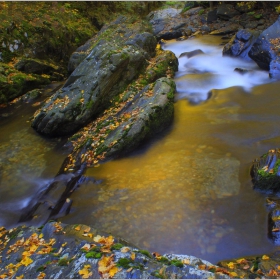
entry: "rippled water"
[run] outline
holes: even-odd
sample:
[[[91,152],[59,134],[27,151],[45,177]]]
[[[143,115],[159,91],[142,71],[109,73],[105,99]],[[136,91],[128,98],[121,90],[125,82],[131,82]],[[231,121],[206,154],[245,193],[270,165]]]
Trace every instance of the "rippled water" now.
[[[102,181],[100,184],[86,183],[76,190],[71,197],[74,201],[71,213],[60,220],[69,223],[85,223],[123,237],[142,248],[161,253],[191,254],[214,262],[227,258],[256,254],[267,253],[277,249],[267,238],[267,212],[264,205],[265,200],[264,196],[252,190],[249,172],[251,161],[271,148],[279,147],[280,133],[280,98],[279,91],[280,83],[269,80],[267,72],[259,70],[253,62],[246,62],[236,59],[222,57],[221,38],[212,36],[206,36],[181,42],[170,41],[164,47],[173,51],[178,56],[183,52],[200,49],[205,53],[188,59],[184,57],[179,59],[180,65],[176,78],[178,92],[176,97],[174,122],[171,127],[151,141],[146,142],[135,152],[126,157],[103,164],[98,167],[88,169],[86,174]],[[12,211],[7,205],[14,205],[16,200],[22,203],[42,185],[34,183],[39,178],[41,182],[56,174],[63,160],[63,153],[55,148],[57,143],[42,138],[35,133],[26,122],[32,114],[32,109],[21,118],[20,114],[6,123],[1,122],[0,148],[1,162],[7,162],[11,169],[12,178],[1,180],[0,217],[4,221],[4,216],[12,219]],[[24,161],[26,152],[29,156],[34,176],[28,175],[28,163]],[[253,71],[243,75],[233,71],[237,67],[250,69]],[[14,161],[20,154],[24,163],[24,168]],[[211,98],[207,100],[209,90],[212,94]],[[26,185],[26,178],[33,183]],[[5,187],[2,182],[9,182]],[[18,183],[12,184],[15,179]]]

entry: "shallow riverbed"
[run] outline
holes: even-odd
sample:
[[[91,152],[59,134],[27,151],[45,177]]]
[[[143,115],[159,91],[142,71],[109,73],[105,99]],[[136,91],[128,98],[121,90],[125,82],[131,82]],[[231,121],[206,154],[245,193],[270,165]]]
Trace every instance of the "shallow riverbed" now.
[[[280,99],[279,92],[280,82],[269,81],[267,72],[259,70],[255,63],[222,57],[221,39],[217,37],[206,36],[181,42],[170,41],[163,48],[172,50],[177,56],[184,52],[200,49],[205,53],[191,58],[180,58],[180,67],[176,76],[177,90],[174,121],[170,128],[155,139],[146,143],[135,152],[124,158],[112,161],[87,170],[85,174],[101,180],[100,184],[88,183],[80,186],[71,197],[74,201],[71,213],[60,220],[67,223],[84,223],[122,237],[142,248],[161,253],[189,254],[215,262],[222,259],[255,254],[268,253],[277,249],[267,238],[267,214],[264,196],[252,190],[249,172],[251,161],[271,148],[279,147]],[[22,206],[40,188],[56,174],[65,156],[58,139],[52,140],[43,138],[35,133],[29,126],[28,120],[35,109],[31,106],[17,115],[1,119],[0,151],[3,170],[9,168],[7,174],[2,176],[0,194],[0,218],[3,224],[14,223]],[[245,75],[234,72],[236,66],[253,70]],[[210,90],[212,94],[208,100]]]

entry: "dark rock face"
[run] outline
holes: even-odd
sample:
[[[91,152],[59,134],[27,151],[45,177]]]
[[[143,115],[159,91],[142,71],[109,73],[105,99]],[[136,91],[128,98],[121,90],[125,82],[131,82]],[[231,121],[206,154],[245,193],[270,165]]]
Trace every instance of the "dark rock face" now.
[[[66,82],[63,88],[53,95],[39,111],[35,114],[32,126],[35,130],[43,134],[51,136],[58,136],[70,134],[89,122],[93,118],[110,105],[112,98],[118,95],[129,82],[139,74],[139,70],[145,65],[147,59],[153,54],[156,44],[155,38],[149,33],[143,33],[124,43],[124,45],[108,42],[100,41],[93,49],[84,61],[79,65]]]
[[[259,33],[248,30],[241,30],[237,32],[237,33],[230,41],[230,42],[225,45],[223,49],[223,55],[226,56],[230,56],[239,57],[243,58],[247,60],[251,60],[249,56],[248,57],[248,53],[250,50],[255,41],[257,40]]]
[[[212,23],[216,21],[218,17],[217,16],[217,9],[212,10],[214,11],[209,11],[207,15],[207,23]]]
[[[280,80],[280,58],[275,58],[277,59],[272,60],[270,64],[269,71],[269,77],[275,79]]]
[[[273,149],[268,151],[268,153],[255,160],[251,168],[251,175],[254,188],[259,191],[268,194],[280,194],[280,149]]]
[[[167,40],[181,37],[183,34],[183,27],[187,24],[184,18],[180,13],[180,10],[179,10],[171,8],[164,10],[151,12],[148,16],[148,18],[151,24],[152,24],[153,32],[157,39],[163,39]]]
[[[223,5],[219,5],[217,9],[217,14],[218,18],[225,19],[223,20],[228,20],[233,17],[240,14],[239,13],[231,4],[221,4]]]
[[[256,41],[253,45],[248,54],[258,65],[261,68],[265,70],[269,70],[271,61],[275,60],[278,56],[276,51],[275,49],[275,45],[279,41],[277,41],[280,35],[280,17],[278,17],[277,21],[272,25],[268,28],[262,32]]]
[[[228,25],[211,32],[210,35],[223,35],[230,34],[236,32],[239,28],[240,26],[237,24],[228,24]]]
[[[15,66],[15,68],[20,71],[27,73],[40,74],[50,74],[58,70],[58,67],[52,66],[48,64],[41,61],[29,58],[22,58]]]

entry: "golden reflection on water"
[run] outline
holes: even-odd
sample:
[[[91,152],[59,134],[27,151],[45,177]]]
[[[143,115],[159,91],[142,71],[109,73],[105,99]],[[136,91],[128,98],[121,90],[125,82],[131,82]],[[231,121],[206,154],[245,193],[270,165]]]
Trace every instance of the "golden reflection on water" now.
[[[262,253],[273,248],[266,237],[266,211],[264,207],[264,197],[253,191],[251,187],[249,173],[250,162],[256,157],[266,152],[269,148],[277,146],[280,134],[279,126],[280,120],[279,102],[280,98],[276,93],[279,83],[256,87],[250,94],[237,87],[216,91],[208,102],[196,106],[190,105],[186,100],[176,101],[174,121],[171,129],[156,140],[148,143],[136,153],[124,158],[112,161],[87,170],[86,175],[103,180],[101,184],[88,183],[83,185],[72,195],[74,212],[61,220],[68,222],[88,223],[97,228],[121,236],[140,247],[154,251],[195,255],[212,261],[244,254]]]

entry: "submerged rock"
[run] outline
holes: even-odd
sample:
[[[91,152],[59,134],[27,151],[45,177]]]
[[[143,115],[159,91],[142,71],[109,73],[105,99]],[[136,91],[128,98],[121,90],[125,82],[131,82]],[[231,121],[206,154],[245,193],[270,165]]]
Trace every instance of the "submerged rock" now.
[[[204,53],[202,50],[198,49],[193,51],[187,52],[183,52],[185,53],[180,54],[179,58],[181,57],[185,57],[190,58],[197,55],[201,54],[205,54]]]
[[[259,158],[254,160],[253,164],[251,168],[251,175],[254,189],[255,189],[268,194],[280,194],[280,149],[271,149],[267,153],[263,155]]]

